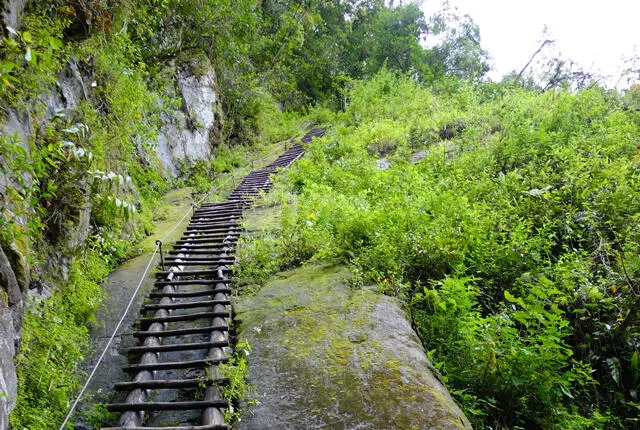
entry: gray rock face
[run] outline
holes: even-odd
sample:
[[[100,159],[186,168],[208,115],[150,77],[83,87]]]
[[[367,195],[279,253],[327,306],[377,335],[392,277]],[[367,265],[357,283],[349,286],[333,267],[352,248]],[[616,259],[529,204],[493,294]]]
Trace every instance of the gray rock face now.
[[[15,404],[17,393],[17,378],[14,364],[15,350],[15,343],[18,339],[24,304],[24,298],[20,285],[26,283],[26,272],[19,282],[8,258],[0,246],[0,429],[4,430],[8,428],[8,417]]]
[[[157,154],[159,159],[172,175],[177,175],[180,165],[211,157],[212,147],[220,140],[220,124],[221,110],[214,68],[208,67],[204,73],[197,75],[189,71],[178,72],[176,76],[179,95],[182,100],[182,110],[163,116],[163,123],[157,140]]]
[[[283,274],[260,290],[256,296],[237,300],[236,305],[240,338],[248,341],[253,351],[249,356],[249,383],[255,387],[254,397],[258,402],[238,424],[241,429],[318,429],[322,428],[345,429],[471,429],[470,424],[439,380],[404,312],[396,300],[365,289],[354,290],[344,283],[345,269],[338,267],[310,265]]]
[[[30,156],[30,148],[28,141],[33,132],[31,121],[29,115],[25,114],[20,114],[13,110],[9,110],[5,122],[0,127],[0,138],[8,139],[12,142],[18,144]],[[6,207],[10,202],[5,200],[7,187],[20,187],[22,182],[27,187],[31,186],[32,179],[29,174],[25,172],[21,172],[19,177],[14,175],[2,168],[5,163],[4,154],[0,154],[0,204],[4,206],[11,211],[11,207]],[[23,224],[26,220],[20,223]]]
[[[0,337],[0,429],[4,430],[8,428],[8,417],[15,404],[17,392],[17,379],[13,360],[15,355],[14,340],[16,334],[13,323],[10,309],[0,305],[0,333],[3,333]]]
[[[36,290],[28,290],[29,280],[29,269],[26,258],[28,243],[20,239],[10,244],[3,244],[5,249],[0,248],[0,430],[6,430],[9,426],[7,418],[15,405],[17,393],[17,381],[14,361],[16,352],[15,345],[20,340],[21,324],[27,295],[47,296],[50,292],[46,287]],[[84,243],[89,232],[89,223],[91,208],[88,202],[88,184],[76,184],[85,191],[86,203],[78,209],[78,221],[73,227],[66,230],[60,246],[53,250],[47,257],[43,270],[53,279],[67,280],[71,262],[70,254]],[[82,76],[75,63],[71,63],[60,73],[56,87],[48,94],[42,96],[45,107],[42,121],[46,122],[55,115],[70,114],[86,96],[86,90]],[[26,227],[28,214],[35,208],[14,206],[15,202],[6,198],[8,187],[20,191],[25,187],[32,187],[32,179],[27,172],[10,172],[0,168],[0,205],[16,224]],[[21,146],[30,157],[30,143],[36,126],[28,113],[20,113],[9,109],[4,121],[0,126],[1,137],[10,139]],[[17,15],[10,15],[15,20],[25,2],[10,2],[4,5]],[[0,154],[0,165],[4,162]]]
[[[180,164],[210,157],[212,146],[220,140],[221,109],[217,90],[215,73],[212,66],[199,67],[204,73],[193,73],[190,66],[176,73],[176,96],[182,99],[182,109],[165,115],[164,122],[158,137],[157,154],[169,172],[176,176]],[[55,286],[38,283],[39,288],[29,290],[29,268],[24,257],[28,250],[28,243],[4,244],[6,253],[0,253],[0,430],[8,429],[8,416],[15,404],[16,397],[15,344],[20,338],[20,327],[27,295],[47,297]],[[87,96],[92,78],[90,71],[82,70],[76,62],[72,61],[58,74],[56,86],[48,94],[44,94],[41,100],[45,107],[37,116],[9,109],[0,120],[0,138],[9,138],[22,146],[28,156],[35,129],[43,125],[55,115],[70,115]],[[67,281],[72,261],[72,254],[83,246],[89,233],[91,209],[88,183],[77,183],[84,197],[77,210],[74,224],[65,226],[59,237],[58,246],[50,251],[39,270],[54,284]],[[0,206],[19,225],[26,226],[28,214],[35,208],[26,207],[16,208],[8,197],[8,188],[21,189],[32,185],[32,179],[27,173],[5,171],[4,155],[0,153]],[[2,17],[4,24],[17,29],[26,0],[5,0],[3,4]]]
[[[22,13],[25,7],[29,0],[3,0],[2,17],[3,22],[5,26],[11,27],[17,30],[20,26],[21,22]]]

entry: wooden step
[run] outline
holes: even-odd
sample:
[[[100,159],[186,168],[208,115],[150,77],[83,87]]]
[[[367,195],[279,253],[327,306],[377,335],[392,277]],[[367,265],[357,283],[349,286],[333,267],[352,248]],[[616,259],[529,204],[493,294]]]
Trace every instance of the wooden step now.
[[[198,239],[222,238],[229,236],[238,237],[241,233],[237,231],[231,232],[220,232],[212,233],[192,232],[192,234],[183,236],[181,238],[178,242],[183,242]]]
[[[229,294],[233,291],[228,288],[219,288],[221,289],[210,290],[188,291],[181,291],[169,293],[157,292],[152,292],[149,297],[154,297],[156,298],[161,297],[178,298],[195,297],[208,296],[212,296],[218,293]]]
[[[146,371],[169,370],[174,369],[197,368],[202,368],[228,361],[228,357],[225,358],[197,360],[173,362],[164,362],[144,364],[137,364],[125,366],[122,368],[124,372],[130,373],[148,370]]]
[[[156,280],[154,284],[155,286],[176,285],[214,285],[218,283],[231,283],[231,280],[226,280],[204,279],[194,279],[190,280],[174,280],[170,281],[164,280]],[[180,273],[179,271],[174,273]]]
[[[178,253],[182,252],[187,253],[191,250],[202,250],[217,251],[222,252],[226,249],[233,250],[235,249],[234,243],[226,243],[224,244],[187,244],[177,245],[173,247],[172,253],[176,252]]]
[[[196,230],[208,227],[225,227],[229,226],[231,227],[238,226],[241,224],[239,219],[232,221],[206,222],[192,222],[186,227],[186,231]]]
[[[173,258],[179,254],[196,255],[215,255],[224,253],[230,256],[234,255],[233,249],[214,248],[206,249],[201,249],[197,248],[195,249],[171,250],[166,253],[172,256],[168,258]]]
[[[187,335],[196,334],[203,334],[210,333],[214,331],[228,331],[229,327],[226,325],[218,325],[214,326],[202,327],[197,327],[181,329],[172,330],[154,331],[140,331],[134,332],[131,334],[135,337],[142,338],[153,336],[154,337],[167,337]]]
[[[176,276],[184,277],[189,276],[203,276],[201,275],[215,276],[218,274],[218,270],[196,270],[192,271],[160,271],[155,273],[156,277],[163,277],[173,273]],[[170,281],[169,284],[173,284],[176,281]]]
[[[157,427],[102,427],[101,430],[229,430],[230,426],[226,424],[214,424],[210,425],[187,426]]]
[[[205,387],[220,383],[226,383],[230,379],[225,377],[215,378],[216,379],[207,378],[187,379],[165,380],[131,381],[133,382],[122,382],[114,384],[114,389],[118,391],[130,391],[136,389],[175,389]]]
[[[209,228],[193,230],[189,233],[214,233],[237,232],[242,232],[244,229],[241,227],[233,226],[229,226],[227,227],[221,227]]]
[[[155,411],[178,410],[207,409],[211,407],[216,408],[224,408],[228,407],[228,402],[225,400],[212,400],[210,401],[194,401],[172,402],[156,402],[134,403],[111,403],[106,405],[107,411],[112,412],[139,411]],[[143,427],[147,429],[149,427]]]
[[[158,317],[140,318],[138,321],[142,324],[146,325],[156,323],[165,323],[183,321],[190,321],[205,318],[217,318],[215,317],[227,318],[231,316],[228,311],[211,311],[209,312],[199,312],[190,314],[178,315],[173,315],[165,317]]]
[[[172,261],[165,261],[165,266],[210,266],[231,265],[235,264],[233,260],[229,261],[225,260],[197,260],[193,260],[179,261],[178,260]]]
[[[206,239],[198,239],[180,240],[176,241],[176,245],[197,244],[218,244],[220,245],[228,243],[232,241],[231,243],[235,243],[239,237],[238,235],[228,235],[224,236]]]
[[[132,353],[160,352],[183,351],[206,349],[217,347],[225,347],[229,346],[229,342],[226,341],[222,342],[202,342],[192,343],[174,344],[170,344],[155,346],[146,346],[132,347],[127,350],[127,352]]]
[[[232,256],[226,256],[228,255],[220,256],[214,255],[210,257],[203,257],[199,255],[193,255],[195,256],[187,255],[180,256],[178,255],[174,256],[174,255],[169,256],[164,259],[165,262],[181,262],[178,260],[187,261],[197,261],[214,262],[218,261],[223,263],[226,262],[232,262],[236,259]],[[219,254],[223,254],[222,252]]]
[[[204,301],[185,302],[181,302],[166,304],[148,304],[143,306],[144,311],[148,311],[162,309],[183,309],[203,307],[213,306],[217,304],[224,305],[230,305],[230,300],[206,300]],[[212,294],[218,293],[217,291]]]

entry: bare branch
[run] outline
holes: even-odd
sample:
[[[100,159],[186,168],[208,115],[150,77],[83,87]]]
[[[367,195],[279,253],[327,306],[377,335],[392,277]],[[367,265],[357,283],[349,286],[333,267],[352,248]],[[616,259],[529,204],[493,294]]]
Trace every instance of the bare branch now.
[[[545,46],[549,44],[554,44],[555,40],[546,39],[537,50],[531,57],[529,60],[519,73],[517,78],[522,78],[523,75],[526,70],[534,59],[541,51]]]

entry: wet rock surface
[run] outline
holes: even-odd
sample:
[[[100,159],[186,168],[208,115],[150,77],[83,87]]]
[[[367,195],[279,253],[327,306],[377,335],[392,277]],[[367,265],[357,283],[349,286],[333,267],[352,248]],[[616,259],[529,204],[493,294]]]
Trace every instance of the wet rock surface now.
[[[0,245],[0,429],[8,428],[8,418],[10,413],[15,405],[17,393],[17,378],[14,360],[16,350],[15,345],[19,340],[21,323],[24,310],[24,290],[28,282],[27,265],[16,248],[7,247],[7,254]]]
[[[211,156],[212,148],[219,143],[222,117],[216,77],[214,69],[211,65],[201,64],[194,60],[182,70],[176,72],[176,92],[175,96],[180,98],[182,102],[181,110],[162,115],[163,124],[158,135],[156,149],[158,157],[168,171],[174,176],[178,174],[179,168],[182,163],[206,159]]]
[[[344,429],[449,429],[472,428],[439,380],[397,300],[366,289],[352,289],[344,283],[349,274],[343,267],[309,265],[280,275],[251,297],[240,298],[236,303],[239,338],[248,340],[253,350],[249,358],[249,381],[255,388],[254,398],[260,403],[251,407],[238,426],[243,429],[316,429],[321,428]]]
[[[17,379],[13,362],[15,351],[13,339],[16,335],[12,319],[12,312],[9,308],[2,305],[0,308],[0,332],[4,334],[0,338],[0,394],[0,429],[4,429],[8,428],[8,417],[15,404],[15,400],[17,392]]]

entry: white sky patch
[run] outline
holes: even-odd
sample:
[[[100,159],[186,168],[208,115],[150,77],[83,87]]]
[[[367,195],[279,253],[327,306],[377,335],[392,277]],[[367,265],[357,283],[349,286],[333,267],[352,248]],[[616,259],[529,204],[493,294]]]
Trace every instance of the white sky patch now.
[[[514,0],[450,0],[451,7],[457,7],[461,14],[468,14],[480,27],[482,43],[493,59],[492,70],[487,76],[495,80],[514,70],[519,71],[540,45],[543,37],[543,29],[547,24],[549,34],[556,40],[555,46],[562,54],[563,58],[571,59],[588,71],[615,76],[608,81],[615,84],[624,66],[622,58],[633,55],[635,47],[640,47],[640,0],[538,0],[534,1]],[[442,8],[443,0],[425,0],[422,8],[428,18]]]

